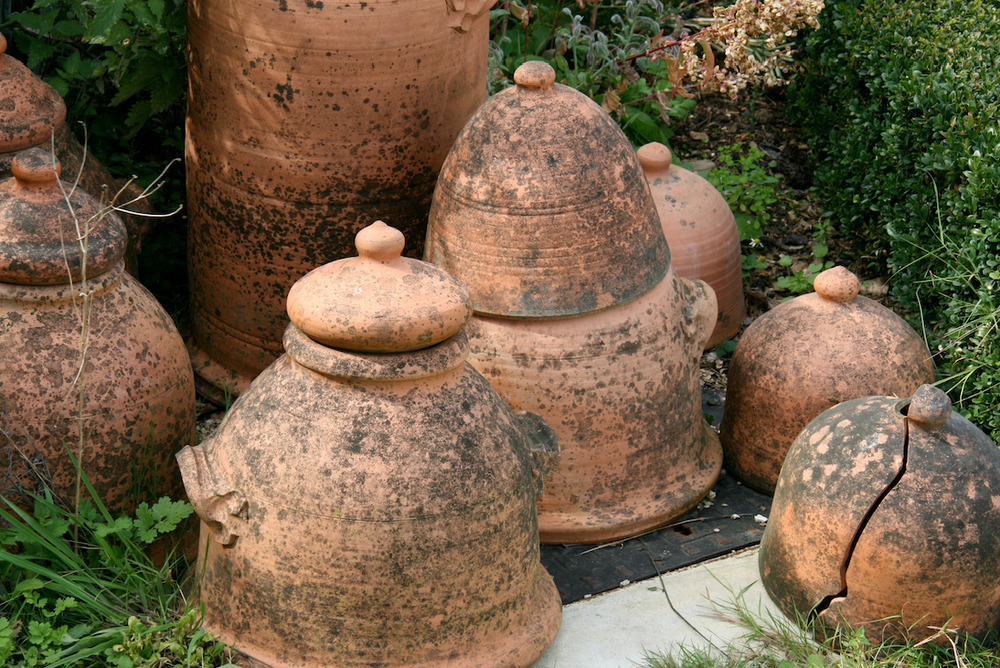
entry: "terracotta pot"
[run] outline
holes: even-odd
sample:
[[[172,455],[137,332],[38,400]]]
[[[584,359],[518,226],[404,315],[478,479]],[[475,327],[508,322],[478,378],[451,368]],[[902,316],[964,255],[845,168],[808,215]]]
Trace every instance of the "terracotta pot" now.
[[[925,384],[909,399],[870,397],[847,401],[820,414],[792,443],[775,491],[774,501],[759,553],[762,581],[771,596],[786,613],[813,613],[827,628],[863,628],[872,643],[888,638],[920,640],[945,627],[983,639],[1000,631],[1000,515],[1000,452],[994,443],[966,419],[951,410],[951,404],[944,392]]]
[[[604,310],[633,300],[656,286],[665,277],[671,258],[645,178],[627,138],[603,109],[584,95],[555,81],[555,73],[547,63],[530,60],[515,71],[516,86],[496,94],[468,121],[441,170],[429,218],[425,258],[448,269],[470,287],[477,314],[524,318],[563,317]]]
[[[553,640],[562,614],[557,590],[540,563],[534,499],[557,451],[551,430],[535,416],[513,414],[479,373],[466,363],[469,342],[461,328],[471,313],[467,289],[436,267],[400,256],[404,240],[399,232],[379,223],[358,233],[359,257],[335,262],[310,272],[291,290],[284,354],[241,394],[213,438],[178,455],[188,493],[203,520],[201,597],[206,608],[206,627],[251,657],[255,665],[279,667],[345,665],[412,666],[529,666]],[[344,346],[333,348],[311,336]]]
[[[60,162],[67,180],[72,184],[79,178],[78,187],[94,197],[109,202],[117,195],[123,184],[116,181],[102,164],[79,143],[66,124],[66,105],[60,95],[16,59],[6,54],[7,40],[0,34],[0,86],[6,103],[0,106],[0,179],[11,177],[11,162],[18,152],[34,147],[52,151]],[[120,211],[129,235],[125,253],[126,269],[133,275],[137,275],[138,259],[143,237],[149,228],[148,218]],[[128,204],[127,209],[141,213],[152,212],[146,201]],[[122,193],[116,201],[123,205],[139,193],[130,188],[127,193]]]
[[[486,98],[488,10],[493,1],[411,0],[366,3],[299,0],[263,4],[249,0],[194,0],[188,3],[190,89],[186,142],[189,215],[189,262],[194,338],[192,351],[200,389],[214,397],[226,390],[237,393],[281,353],[282,333],[286,326],[285,297],[296,279],[321,264],[353,255],[353,237],[365,222],[381,217],[406,233],[412,255],[421,250],[434,181],[447,152],[466,120]]]
[[[562,461],[539,504],[540,540],[547,543],[599,542],[631,536],[665,524],[693,507],[715,483],[721,466],[721,447],[701,414],[698,361],[718,308],[712,290],[701,281],[689,282],[676,276],[649,189],[632,146],[608,115],[586,96],[554,82],[555,73],[547,63],[527,62],[515,72],[516,87],[494,95],[470,120],[444,163],[432,206],[425,256],[470,284],[476,313],[469,328],[472,345],[471,361],[515,410],[529,410],[546,418],[561,439]]]
[[[540,540],[544,543],[566,544],[606,542],[640,534],[673,521],[696,505],[716,483],[723,462],[718,436],[705,422],[701,408],[699,360],[704,341],[714,324],[715,300],[703,282],[691,283],[670,273],[657,287],[635,300],[610,311],[570,318],[541,321],[493,318],[475,315],[469,327],[472,350],[470,360],[514,410],[529,410],[543,417],[554,428],[561,444],[561,460],[538,505]]]
[[[78,188],[69,198],[80,222],[91,226],[85,257],[76,241],[77,233],[56,178],[59,169],[46,150],[34,148],[18,153],[13,162],[14,178],[0,182],[0,328],[4,343],[0,352],[0,424],[11,439],[4,446],[18,476],[25,482],[40,476],[27,473],[32,466],[43,477],[48,472],[55,492],[71,499],[75,492],[75,471],[63,444],[77,452],[80,386],[86,390],[82,409],[85,446],[81,465],[106,504],[119,507],[137,488],[140,496],[155,492],[176,496],[181,490],[172,454],[195,438],[194,382],[183,341],[167,313],[136,280],[124,272],[125,227],[114,213],[99,217],[100,205]],[[84,370],[79,374],[81,350],[81,294],[84,290],[92,293]]]
[[[716,326],[705,345],[707,350],[736,335],[746,315],[742,276],[740,236],[733,213],[721,193],[705,179],[697,174],[672,164],[671,151],[661,143],[649,143],[638,149],[637,154],[648,180],[670,250],[671,266],[683,278],[705,280],[715,291],[719,305]]]
[[[730,365],[725,411],[720,432],[727,469],[752,488],[772,494],[784,458],[793,439],[817,415],[842,401],[865,396],[909,396],[923,383],[934,382],[934,369],[928,350],[917,333],[901,318],[876,302],[859,295],[860,283],[856,276],[841,266],[820,273],[814,281],[815,292],[789,300],[755,320],[742,334]]]

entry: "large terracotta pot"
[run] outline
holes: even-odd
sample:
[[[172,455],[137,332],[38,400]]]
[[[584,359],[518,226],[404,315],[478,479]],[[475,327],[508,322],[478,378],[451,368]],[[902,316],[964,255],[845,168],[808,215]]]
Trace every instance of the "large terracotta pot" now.
[[[54,152],[62,167],[65,180],[72,184],[79,178],[78,187],[99,200],[124,205],[139,193],[131,187],[119,194],[122,184],[116,181],[102,164],[79,143],[66,124],[66,104],[59,94],[30,71],[27,67],[6,53],[7,40],[0,34],[0,96],[4,100],[0,107],[0,179],[11,177],[11,161],[20,151],[34,147]],[[143,237],[149,228],[148,219],[123,210],[119,212],[128,232],[125,255],[126,269],[133,275],[137,275],[138,259]],[[152,210],[144,201],[129,203],[126,208],[141,213],[148,213]]]
[[[57,180],[58,169],[47,151],[35,147],[19,153],[12,162],[13,178],[0,182],[0,399],[0,425],[10,440],[2,444],[24,483],[48,472],[54,492],[72,500],[77,477],[65,446],[77,454],[81,413],[84,436],[82,467],[107,505],[115,507],[152,491],[175,496],[182,490],[172,455],[196,437],[194,383],[185,346],[170,317],[149,293],[124,270],[125,228],[114,212],[101,218],[99,205],[79,188],[68,198],[81,224],[90,227],[86,256],[76,242],[78,235]],[[90,311],[84,311],[81,293],[91,293]],[[85,314],[88,324],[86,340],[81,325]],[[81,353],[85,350],[85,364],[80,372]],[[85,389],[85,399],[80,404],[79,389]]]
[[[847,629],[863,627],[867,638],[876,643],[888,637],[913,641],[936,635],[941,627],[995,641],[1000,628],[1000,452],[994,443],[966,419],[951,410],[951,404],[944,392],[925,384],[909,399],[869,397],[845,402],[818,415],[792,443],[777,483],[771,514],[761,542],[759,557],[763,584],[776,603],[789,615],[812,613],[824,627]]]
[[[721,465],[721,447],[701,414],[698,359],[714,324],[717,305],[713,292],[704,282],[681,279],[672,270],[662,228],[635,152],[619,128],[601,108],[580,93],[554,82],[555,72],[544,62],[527,62],[515,72],[516,86],[492,97],[469,121],[445,162],[432,205],[425,256],[470,284],[476,314],[469,328],[472,350],[470,360],[515,410],[527,410],[543,416],[558,434],[563,458],[539,505],[540,540],[547,543],[599,542],[631,536],[665,524],[697,504],[716,481]]]
[[[540,562],[534,499],[557,451],[552,431],[534,415],[515,415],[467,362],[468,342],[462,326],[471,314],[467,289],[439,268],[400,256],[404,239],[398,231],[378,223],[358,234],[359,257],[334,262],[309,273],[291,290],[284,354],[242,393],[213,438],[178,455],[188,493],[202,519],[201,597],[206,611],[205,626],[250,656],[254,664],[276,668],[314,666],[525,667],[538,658],[555,636],[562,615],[558,592]]]
[[[740,236],[733,213],[721,193],[705,179],[697,174],[672,164],[672,154],[664,144],[652,143],[639,147],[637,154],[648,180],[670,250],[671,265],[678,275],[690,279],[702,279],[712,287],[718,300],[718,315],[716,325],[704,347],[711,348],[736,335],[746,315],[742,276]]]
[[[730,365],[725,410],[720,432],[727,470],[754,489],[772,494],[784,458],[793,440],[814,417],[842,401],[867,396],[909,396],[922,384],[934,381],[934,367],[928,351],[918,334],[898,315],[874,301],[859,295],[861,281],[844,267],[836,267],[820,273],[814,281],[815,292],[785,302],[757,319],[743,332]]]
[[[210,394],[237,393],[281,353],[282,334],[287,323],[284,300],[294,280],[321,264],[353,254],[352,237],[368,221],[381,217],[406,233],[412,254],[421,251],[433,186],[446,153],[466,120],[486,98],[488,8],[493,1],[407,0],[348,2],[301,0],[262,3],[255,0],[193,0],[188,3],[189,76],[190,80],[186,142],[189,218],[189,262],[194,338],[192,353],[200,388]]]

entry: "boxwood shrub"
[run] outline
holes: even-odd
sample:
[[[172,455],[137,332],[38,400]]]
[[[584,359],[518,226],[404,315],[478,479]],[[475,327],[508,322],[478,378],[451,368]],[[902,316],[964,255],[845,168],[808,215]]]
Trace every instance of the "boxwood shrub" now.
[[[892,297],[936,353],[939,377],[959,410],[997,440],[1000,433],[1000,289],[1000,107],[1000,2],[987,0],[848,0],[829,3],[820,18],[822,27],[810,35],[804,53],[809,72],[790,92],[798,118],[810,135],[818,158],[814,171],[826,204],[838,215],[841,231],[861,237],[891,272]]]

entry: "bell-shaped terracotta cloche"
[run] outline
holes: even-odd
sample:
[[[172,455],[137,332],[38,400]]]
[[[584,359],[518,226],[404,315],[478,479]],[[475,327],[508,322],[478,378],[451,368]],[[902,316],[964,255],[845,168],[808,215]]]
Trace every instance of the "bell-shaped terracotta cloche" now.
[[[585,95],[555,82],[555,71],[545,62],[529,61],[515,71],[515,86],[496,94],[478,109],[457,138],[439,176],[429,218],[425,259],[446,268],[471,288],[476,313],[500,317],[547,318],[571,316],[603,310],[631,301],[661,282],[669,265],[669,252],[648,187],[632,147],[608,114]]]
[[[1000,633],[1000,451],[990,439],[961,415],[952,412],[948,396],[934,386],[922,385],[911,398],[869,397],[847,401],[820,414],[792,443],[779,478],[770,517],[762,539],[759,556],[762,581],[772,598],[787,614],[811,615],[829,627],[862,628],[873,643],[888,638],[919,640],[937,634],[937,629],[948,628],[983,639]]]
[[[917,333],[902,318],[876,302],[859,295],[861,281],[844,267],[835,267],[819,274],[814,281],[815,293],[799,296],[758,317],[742,334],[730,365],[725,411],[720,432],[727,469],[752,488],[771,494],[789,446],[801,430],[821,412],[845,400],[868,396],[910,396],[921,384],[934,382],[934,369],[928,350]]]
[[[115,196],[120,186],[102,164],[79,143],[66,124],[66,104],[57,91],[40,79],[23,64],[8,54],[6,38],[0,33],[0,90],[4,99],[0,109],[0,179],[11,176],[11,163],[17,153],[31,147],[38,147],[53,152],[62,166],[64,179],[73,184],[79,175],[78,186],[96,199],[101,199],[104,187],[109,190],[106,201]],[[142,217],[126,213],[121,216],[128,229],[129,237],[125,253],[127,270],[134,275],[137,268],[137,259],[142,237],[149,227]],[[144,201],[129,204],[131,210],[147,214],[151,209]]]
[[[119,217],[79,189],[58,181],[59,166],[44,149],[31,148],[17,154],[12,162],[13,178],[0,182],[0,400],[0,425],[10,440],[4,446],[23,482],[30,483],[29,470],[49,474],[56,493],[72,499],[76,484],[75,469],[65,451],[68,445],[77,457],[82,446],[82,467],[109,507],[136,500],[129,490],[178,495],[181,481],[172,460],[175,452],[195,437],[194,382],[185,346],[169,315],[135,279],[123,272],[126,232]]]
[[[203,521],[200,569],[207,627],[263,666],[288,667],[347,665],[521,667],[530,665],[553,640],[562,616],[558,592],[539,560],[535,498],[557,455],[555,436],[545,423],[531,414],[514,414],[480,374],[467,364],[468,341],[462,327],[472,312],[467,289],[438,267],[400,256],[405,243],[400,232],[379,222],[357,233],[358,257],[329,263],[302,277],[289,293],[285,353],[240,395],[214,437],[177,455],[189,495]]]
[[[538,413],[552,425],[560,440],[561,461],[538,505],[540,538],[545,543],[595,543],[636,535],[670,522],[698,503],[717,480],[722,462],[717,434],[705,423],[701,409],[699,359],[718,312],[714,292],[704,282],[681,279],[670,267],[669,252],[646,179],[631,144],[605,111],[584,95],[555,82],[555,72],[546,62],[527,62],[515,71],[516,86],[492,97],[467,124],[445,162],[432,205],[425,257],[468,281],[476,312],[469,326],[471,361],[513,409]]]
[[[721,193],[705,179],[695,173],[673,164],[670,149],[659,143],[650,143],[639,148],[637,154],[649,183],[671,254],[671,265],[678,275],[691,279],[702,279],[712,287],[718,300],[718,316],[715,328],[705,345],[708,349],[736,335],[746,315],[742,276],[740,237],[733,213]]]

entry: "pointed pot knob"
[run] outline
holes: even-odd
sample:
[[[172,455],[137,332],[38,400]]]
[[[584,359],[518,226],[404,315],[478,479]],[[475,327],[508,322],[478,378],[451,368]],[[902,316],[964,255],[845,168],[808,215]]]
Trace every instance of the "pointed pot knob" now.
[[[472,315],[471,297],[467,288],[457,279],[438,267],[425,262],[401,256],[404,244],[403,234],[380,220],[357,233],[356,242],[359,256],[333,262],[313,270],[293,285],[288,297],[287,308],[291,321],[310,338],[324,345],[358,352],[389,353],[413,351],[432,346],[458,333]]]

